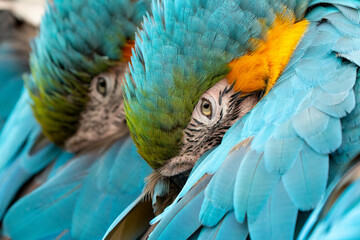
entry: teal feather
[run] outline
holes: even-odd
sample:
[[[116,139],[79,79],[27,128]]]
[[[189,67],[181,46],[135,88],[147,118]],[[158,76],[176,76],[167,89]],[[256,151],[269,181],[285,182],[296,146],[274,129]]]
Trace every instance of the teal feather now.
[[[308,147],[305,147],[299,154],[296,160],[294,165],[282,178],[284,186],[288,193],[290,197],[298,209],[305,211],[313,209],[320,198],[322,193],[325,191],[328,182],[329,162],[328,156],[320,154],[314,151]]]
[[[71,161],[66,168],[30,194],[16,202],[9,210],[5,217],[3,226],[5,235],[10,236],[16,239],[21,239],[26,236],[30,238],[37,239],[45,238],[48,236],[58,235],[65,230],[69,231],[71,223],[72,215],[72,211],[59,211],[59,209],[68,210],[74,208],[78,196],[82,181],[86,176],[86,172],[94,160],[84,157],[75,159],[77,161]],[[43,228],[44,224],[46,224],[46,228]]]
[[[181,211],[178,205],[205,174],[215,174],[206,188],[199,217],[204,231],[203,236],[212,236],[207,227],[211,226],[215,229],[222,219],[227,217],[233,210],[238,224],[247,224],[250,236],[254,239],[289,239],[296,237],[295,228],[299,210],[312,210],[325,192],[329,177],[339,168],[329,169],[337,164],[330,164],[329,156],[347,155],[359,145],[358,131],[349,128],[359,124],[357,105],[358,101],[357,71],[359,67],[353,55],[357,50],[356,41],[347,41],[343,39],[359,39],[360,33],[359,26],[352,16],[338,6],[352,8],[359,14],[360,4],[356,1],[314,0],[309,3],[311,8],[304,7],[299,1],[267,1],[275,5],[284,5],[307,10],[306,18],[310,20],[310,26],[298,46],[288,65],[271,91],[249,113],[230,128],[225,135],[221,144],[202,161],[192,173],[176,200],[159,216],[151,222],[158,224],[154,231],[155,236],[169,236],[177,222],[179,227],[186,223],[184,214],[191,212],[185,205],[186,211]],[[193,37],[197,38],[199,34],[181,29],[191,14],[197,15],[193,8],[202,6],[203,19],[212,19],[205,14],[214,14],[218,1],[208,1],[205,8],[202,1],[194,1],[194,6],[188,6],[189,1],[174,2],[174,6],[180,8],[174,12],[181,15],[172,26],[181,35],[172,37],[172,31],[162,28],[160,19],[153,22],[145,22],[144,31],[139,33],[142,40],[137,44],[142,56],[132,58],[133,62],[147,65],[139,73],[133,68],[131,73],[136,86],[140,86],[141,90],[156,89],[155,92],[173,85],[168,79],[154,78],[154,70],[161,74],[170,70],[177,63],[168,63],[159,70],[150,66],[145,55],[153,55],[167,44],[176,45],[183,42],[185,49],[190,47],[188,40]],[[223,33],[218,33],[223,40],[216,44],[211,34],[219,31],[222,21],[218,20],[204,36],[221,50],[226,49],[226,43],[230,42],[227,34],[231,28],[228,22]],[[242,40],[234,39],[240,43],[248,36],[259,36],[258,28],[249,20],[243,20],[239,30]],[[189,57],[194,57],[194,62],[209,58],[200,47],[198,51],[185,50]],[[244,19],[263,14],[256,4],[248,5],[244,0],[245,7],[255,10],[245,17],[245,13],[239,14]],[[238,170],[224,171],[231,160],[238,154],[239,162]],[[188,71],[186,59],[182,71],[186,73],[194,71],[202,72],[201,63],[195,64]],[[226,197],[219,197],[223,190],[221,186],[225,189],[233,188]],[[132,99],[134,84],[128,87],[128,97]],[[193,40],[191,46],[210,46]],[[152,37],[163,39],[152,46]],[[337,157],[336,161],[344,163],[350,159]],[[183,221],[169,222],[169,218],[178,217]],[[352,146],[344,143],[350,139],[354,139]],[[229,172],[236,175],[235,185],[232,182],[235,176],[228,176]],[[163,10],[152,9],[161,16]],[[341,40],[354,46],[344,46]],[[138,108],[130,100],[128,105]],[[233,195],[233,208],[229,203]],[[141,102],[142,97],[138,95],[137,100]],[[229,182],[229,186],[225,186],[226,178]],[[150,71],[151,79],[146,76]],[[186,237],[192,236],[191,230]],[[162,84],[163,80],[171,83]],[[347,140],[343,141],[346,132]],[[198,231],[194,236],[201,235]]]
[[[221,166],[219,170],[214,176],[206,189],[204,202],[201,209],[200,215],[200,219],[202,223],[206,226],[212,227],[216,225],[221,218],[229,211],[233,209],[233,189],[235,185],[235,180],[236,172],[238,168],[241,161],[238,156],[234,154],[225,160],[223,165]],[[216,203],[221,202],[222,204],[217,207]],[[209,220],[214,221],[216,222],[209,222]],[[234,172],[231,174],[232,170]]]
[[[129,137],[124,137],[112,146],[104,155],[98,156],[90,154],[74,158],[66,165],[57,171],[55,175],[33,192],[22,198],[11,207],[4,218],[4,231],[6,235],[16,239],[32,238],[33,239],[48,238],[48,236],[59,236],[64,232],[69,232],[70,239],[84,239],[101,238],[109,226],[124,209],[141,194],[145,183],[143,179],[152,171],[136,152],[135,147]]]
[[[282,174],[286,173],[289,169],[293,166],[294,162],[303,146],[303,140],[299,139],[291,125],[289,121],[280,126],[274,131],[273,136],[269,138],[268,142],[265,146],[264,153],[266,168],[271,172]]]
[[[201,225],[201,224],[198,218],[202,201],[204,197],[204,191],[207,184],[211,178],[211,176],[206,176],[198,185],[191,190],[187,196],[182,199],[177,206],[175,206],[176,211],[164,218],[162,222],[158,224],[157,229],[150,234],[149,239],[165,239],[169,236],[176,236],[180,239],[185,239],[191,236]],[[182,223],[186,220],[189,224],[184,225]],[[179,229],[179,224],[183,225],[183,227]],[[182,214],[175,214],[179,212]]]
[[[264,208],[260,214],[257,220],[253,221],[250,220],[248,221],[250,236],[253,239],[293,239],[294,237],[295,224],[297,219],[297,209],[289,197],[283,185],[280,183],[278,183],[271,196],[268,200]]]
[[[128,137],[121,142],[113,145],[111,149],[106,152],[92,167],[82,186],[73,214],[72,227],[72,236],[77,239],[101,238],[109,226],[124,209],[139,196],[143,189],[145,184],[145,178],[149,175],[151,170],[136,152],[136,148],[131,139]],[[95,211],[89,211],[89,209],[98,209]],[[84,225],[83,219],[88,219]]]
[[[358,217],[360,212],[360,207],[359,203],[360,193],[359,189],[360,183],[358,178],[359,166],[359,159],[357,156],[341,174],[337,176],[330,186],[326,194],[313,212],[300,234],[298,239],[357,239],[360,233],[359,226],[360,222]]]
[[[280,179],[280,175],[271,173],[267,171],[265,165],[264,160],[262,154],[250,150],[246,155],[239,169],[234,190],[234,201],[235,215],[239,222],[244,222],[245,212],[249,220],[254,222],[256,218],[257,219],[260,212],[263,208],[267,200],[270,196],[270,194],[276,186]],[[246,187],[248,189],[246,192]]]
[[[35,34],[36,29],[29,24],[18,19],[9,11],[5,10],[1,10],[0,15],[0,20],[1,24],[0,29],[1,34],[0,39],[0,100],[3,104],[0,108],[0,129],[2,128],[21,94],[22,86],[23,88],[22,74],[29,71],[28,58],[29,52],[30,50],[29,41]]]
[[[200,233],[199,237],[196,239],[219,239],[217,240],[224,239],[232,239],[245,240],[248,236],[248,228],[246,224],[238,224],[236,221],[235,217],[234,212],[230,212],[232,213],[227,214],[216,227],[210,228],[203,228]]]
[[[24,90],[17,104],[6,123],[0,136],[0,153],[2,157],[0,161],[0,178],[1,182],[8,182],[9,184],[0,185],[0,218],[2,219],[4,214],[18,192],[31,178],[44,169],[53,162],[60,158],[65,162],[72,157],[72,155],[61,151],[58,147],[48,142],[43,145],[37,140],[41,137],[41,130],[33,117],[29,103],[29,94]]]
[[[100,1],[86,0],[78,2],[56,0],[48,4],[38,37],[33,41],[31,59],[32,75],[25,78],[29,92],[24,93],[8,122],[0,138],[0,152],[4,153],[0,161],[0,181],[12,183],[0,187],[0,216],[4,213],[17,192],[29,179],[45,169],[41,174],[47,181],[38,189],[21,198],[7,211],[3,223],[4,233],[11,238],[37,238],[53,239],[63,234],[64,239],[77,238],[87,239],[100,238],[117,215],[141,192],[144,185],[143,179],[150,173],[150,168],[140,159],[129,137],[125,137],[120,144],[115,144],[110,152],[93,152],[85,157],[77,156],[68,164],[68,160],[74,156],[48,142],[44,147],[38,140],[43,138],[41,132],[48,133],[46,127],[59,127],[56,136],[61,138],[69,129],[76,130],[78,126],[69,122],[78,121],[81,112],[78,104],[87,101],[89,81],[93,76],[106,70],[122,59],[122,48],[126,40],[132,39],[144,13],[149,9],[150,1],[142,0],[136,1],[122,0],[117,2],[104,0]],[[30,105],[36,114],[44,110],[43,102],[50,103],[50,114],[45,114],[47,120],[56,114],[55,125],[45,123],[40,126],[36,123]],[[43,89],[46,100],[37,98]],[[83,224],[84,218],[89,219],[88,225]],[[96,207],[100,211],[88,211]],[[71,104],[65,105],[70,98]],[[100,160],[94,163],[96,156]],[[63,144],[53,139],[59,145]]]

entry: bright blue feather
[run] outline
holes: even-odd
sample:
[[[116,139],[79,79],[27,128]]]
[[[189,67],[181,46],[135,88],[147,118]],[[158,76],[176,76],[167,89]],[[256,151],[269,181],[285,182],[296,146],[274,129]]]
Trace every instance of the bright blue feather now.
[[[43,238],[47,239],[51,236],[65,232],[69,232],[69,236],[73,239],[84,239],[101,238],[109,226],[122,211],[134,200],[139,196],[143,189],[145,183],[143,179],[151,172],[151,168],[139,156],[131,139],[127,136],[120,140],[101,156],[90,154],[74,158],[70,163],[58,170],[56,174],[35,191],[19,200],[7,213],[4,220],[4,227],[6,235],[16,239],[25,239],[24,237],[35,239]]]
[[[360,194],[359,167],[359,157],[353,160],[353,164],[348,167],[345,172],[336,178],[331,185],[327,193],[312,214],[303,229],[298,239],[358,239],[360,235],[360,227],[359,229],[360,222],[359,218],[360,210]]]
[[[0,160],[0,181],[9,183],[0,186],[0,218],[2,218],[5,211],[15,196],[24,184],[34,176],[58,158],[61,158],[63,163],[72,157],[72,154],[63,152],[56,146],[48,142],[44,146],[38,147],[39,143],[37,141],[41,133],[41,129],[33,117],[29,103],[29,96],[27,92],[23,91],[22,95],[4,127],[0,137],[0,155],[2,156]],[[54,167],[52,171],[56,171]]]
[[[285,188],[289,194],[290,197],[298,209],[303,210],[308,210],[313,209],[320,198],[322,194],[325,190],[327,185],[329,166],[329,161],[328,156],[320,154],[307,147],[301,151],[297,158],[293,167],[282,178]]]
[[[286,191],[281,183],[279,183],[264,207],[257,220],[253,221],[250,220],[248,221],[250,236],[253,239],[293,239],[294,232],[297,215],[297,209],[289,197]]]
[[[201,224],[198,218],[200,212],[200,208],[204,197],[204,192],[206,185],[209,181],[211,177],[207,175],[197,186],[190,190],[188,195],[182,199],[177,206],[174,207],[175,211],[167,216],[158,224],[157,229],[150,234],[149,239],[166,239],[170,236],[176,236],[180,239],[185,239],[191,236],[201,225]],[[182,228],[179,228],[179,224],[181,224]],[[186,222],[189,224],[182,224]],[[181,214],[176,214],[179,212]]]
[[[176,229],[176,223],[180,226],[186,222],[185,214],[190,214],[191,210],[181,211],[178,204],[184,199],[201,178],[207,174],[215,174],[206,188],[199,216],[204,227],[198,236],[215,236],[209,226],[218,229],[218,224],[234,211],[238,224],[247,224],[252,239],[290,239],[294,237],[298,210],[312,210],[325,192],[328,181],[338,169],[337,163],[345,163],[350,159],[348,156],[342,159],[343,155],[350,155],[360,151],[359,131],[357,129],[360,123],[357,107],[359,100],[359,89],[357,79],[358,64],[356,55],[360,36],[359,15],[360,4],[356,1],[313,0],[307,14],[310,25],[284,71],[271,91],[256,105],[254,109],[227,131],[220,146],[210,153],[197,167],[192,173],[176,200],[160,215],[153,222],[160,221],[154,232],[156,236],[171,236],[170,232]],[[186,49],[189,39],[198,37],[197,32],[183,31],[182,26],[192,14],[197,15],[187,1],[175,2],[174,10],[161,18],[161,11],[153,24],[144,23],[145,32],[140,33],[141,39],[161,36],[162,40],[151,46],[148,40],[141,42],[139,47],[147,54],[152,55],[168,43],[176,45],[182,43]],[[220,33],[220,29],[224,29],[222,39],[219,43],[213,42],[215,48],[224,49],[230,41],[227,37],[231,28],[230,24],[220,28],[222,22],[213,22],[207,28]],[[160,25],[161,20],[171,14],[178,14],[176,22],[169,24],[181,35],[168,39],[168,33],[161,35],[165,30]],[[135,84],[150,89],[147,73],[153,83],[159,84],[156,77],[144,70],[134,77]],[[241,8],[253,9],[247,17],[263,16],[262,1],[258,1],[259,9],[243,0]],[[221,16],[221,10],[215,12],[217,1],[207,1],[205,9],[215,16]],[[268,1],[275,5],[280,3],[301,8],[305,6],[293,1]],[[239,30],[239,40],[252,28],[244,28],[249,22],[244,21],[244,25]],[[189,55],[196,58],[200,56],[207,57],[199,50]],[[179,217],[176,222],[168,222],[171,217]],[[336,162],[330,162],[329,154],[334,156]],[[163,71],[169,71],[169,65],[162,66]],[[192,46],[198,46],[197,41],[193,40]],[[195,6],[201,1],[193,1]],[[206,16],[209,21],[214,18]],[[138,57],[134,62],[141,61]],[[255,25],[253,31],[258,31]],[[139,73],[134,70],[133,74]]]
[[[80,191],[76,206],[73,213],[72,228],[72,236],[77,239],[101,238],[109,226],[122,211],[132,202],[137,198],[142,191],[145,183],[145,178],[150,174],[151,170],[138,154],[131,138],[127,138],[113,145],[111,149],[106,152],[92,167],[87,176]],[[89,211],[89,209],[96,209],[96,211]],[[83,219],[87,219],[86,223],[83,222]]]
[[[29,44],[28,42],[31,37],[32,31],[28,29],[27,23],[23,23],[23,26],[17,23],[17,19],[9,12],[4,10],[0,12],[2,24],[0,28],[1,33],[0,40],[0,102],[2,102],[0,109],[0,129],[1,129],[9,116],[18,99],[20,96],[23,85],[22,76],[24,73],[29,71],[28,61]]]
[[[245,240],[247,238],[248,234],[248,228],[246,224],[238,224],[236,221],[235,217],[234,212],[230,212],[232,213],[227,214],[216,227],[210,228],[204,228],[201,232],[198,239],[219,239],[217,240],[226,239],[237,239],[241,240],[241,239]]]
[[[48,236],[58,235],[65,230],[69,231],[71,226],[72,211],[68,211],[74,208],[78,197],[81,184],[86,175],[87,170],[92,164],[94,160],[86,157],[81,158],[77,158],[72,161],[60,172],[40,187],[28,195],[22,198],[13,205],[6,215],[4,221],[4,231],[6,235],[16,239],[21,239],[26,236],[30,238],[37,239],[45,238]]]

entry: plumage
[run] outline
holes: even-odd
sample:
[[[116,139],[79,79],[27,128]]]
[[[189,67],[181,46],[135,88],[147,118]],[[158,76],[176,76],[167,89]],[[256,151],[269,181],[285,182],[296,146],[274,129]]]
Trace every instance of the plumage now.
[[[53,239],[59,237],[66,239],[93,239],[101,238],[116,216],[140,194],[144,186],[144,179],[150,172],[150,168],[140,158],[127,130],[122,103],[122,80],[133,44],[134,33],[142,18],[149,8],[150,3],[142,0],[136,1],[99,1],[85,0],[80,2],[48,1],[45,15],[42,21],[39,34],[33,42],[30,60],[31,74],[25,77],[27,88],[9,120],[8,127],[3,132],[1,150],[9,156],[0,162],[4,168],[0,176],[12,184],[0,188],[1,214],[6,213],[3,222],[3,232],[6,237],[17,239]],[[34,178],[30,187],[18,192],[30,178]],[[16,193],[20,198],[8,209],[6,209]],[[38,177],[46,182],[37,183]],[[35,176],[42,170],[41,176]],[[8,141],[13,140],[13,147]]]
[[[48,236],[58,236],[66,231],[72,239],[78,239],[101,238],[109,226],[121,212],[141,193],[144,183],[143,179],[149,174],[150,170],[134,150],[134,146],[130,138],[126,137],[117,142],[106,153],[99,157],[90,154],[75,158],[60,171],[32,193],[19,200],[8,212],[4,220],[4,229],[6,235],[16,239],[22,239],[26,236],[33,239],[52,238]],[[127,167],[122,166],[125,163]]]
[[[360,233],[359,228],[359,174],[359,157],[356,157],[331,184],[327,192],[319,203],[301,232],[298,239],[334,239],[338,238],[345,239],[357,239]]]
[[[65,160],[70,158],[71,154],[61,152],[61,150],[42,138],[40,128],[37,124],[32,114],[29,104],[30,99],[28,94],[23,88],[23,84],[22,75],[29,71],[28,58],[30,49],[29,42],[31,38],[35,35],[37,28],[34,22],[27,22],[28,18],[25,17],[19,9],[24,6],[24,2],[18,1],[16,2],[9,2],[7,10],[1,10],[0,16],[1,20],[0,55],[0,100],[4,103],[0,109],[1,126],[2,130],[0,136],[0,181],[4,183],[0,188],[0,219],[2,219],[4,214],[18,192],[34,175],[40,172],[50,163],[61,157]],[[39,17],[34,13],[34,17]]]
[[[1,20],[0,29],[1,33],[0,40],[0,90],[1,102],[7,102],[0,109],[0,126],[2,128],[6,120],[10,114],[17,101],[20,96],[23,84],[22,79],[22,74],[29,71],[28,58],[29,52],[30,50],[29,41],[36,33],[36,27],[16,17],[13,12],[6,8],[5,9],[0,6],[0,22]],[[9,5],[13,5],[10,2]]]
[[[2,219],[9,205],[14,199],[20,189],[24,187],[34,176],[42,171],[47,167],[50,166],[51,171],[56,172],[58,168],[72,158],[73,154],[63,151],[45,138],[41,133],[41,129],[34,118],[29,104],[30,98],[26,90],[23,90],[20,98],[3,128],[0,137],[0,151],[1,155],[0,164],[0,181],[9,183],[1,185],[0,190],[0,215]],[[42,184],[32,180],[29,186],[34,185]],[[51,165],[51,164],[60,160],[63,164]],[[48,172],[44,172],[44,181],[47,178]]]
[[[289,60],[282,59],[279,77],[274,74],[276,83],[266,82],[264,86],[254,88],[262,93],[262,97],[254,108],[234,124],[224,135],[221,142],[193,171],[175,201],[151,222],[155,227],[149,239],[170,238],[177,227],[202,224],[197,230],[193,229],[181,238],[212,236],[208,227],[219,229],[223,220],[230,216],[240,229],[245,226],[251,239],[293,239],[301,226],[305,212],[314,209],[324,193],[330,180],[341,164],[348,162],[359,151],[358,84],[357,40],[360,36],[359,19],[360,4],[356,1],[318,0],[306,1],[246,1],[169,1],[153,4],[153,18],[145,19],[143,29],[139,32],[132,61],[131,76],[127,76],[126,95],[126,112],[131,133],[142,157],[154,168],[163,174],[168,160],[179,157],[181,148],[181,138],[167,133],[184,127],[178,123],[179,113],[172,113],[172,105],[179,105],[179,94],[184,95],[182,103],[195,113],[194,106],[199,101],[200,91],[207,91],[199,87],[195,90],[190,85],[194,81],[210,90],[213,83],[206,78],[211,75],[220,81],[231,75],[232,67],[227,64],[235,59],[250,58],[267,36],[278,16],[293,16],[295,24],[304,20],[308,23]],[[193,213],[184,206],[184,211],[178,208],[183,200],[191,195],[192,190],[202,183],[201,179],[209,174],[211,178],[205,189],[199,213],[198,205],[199,199],[194,200]],[[175,46],[177,55],[167,58],[161,55],[164,46]],[[152,113],[150,120],[139,117],[157,107],[159,114]],[[181,124],[188,121],[189,110],[180,110],[182,115]],[[192,19],[201,16],[204,24],[191,25]],[[269,51],[281,51],[283,45],[267,46]],[[230,68],[223,72],[215,71],[225,65]],[[247,231],[242,231],[238,238],[246,238]],[[259,68],[266,66],[248,60]],[[157,99],[168,99],[167,106]],[[150,99],[144,105],[142,100],[150,95]],[[264,69],[255,69],[264,77]],[[163,27],[169,17],[169,28]],[[155,63],[149,60],[149,56],[155,56]],[[193,105],[187,102],[189,97],[194,101]],[[245,65],[253,73],[252,66]],[[231,238],[225,234],[222,239]],[[179,83],[179,73],[183,82]],[[183,216],[188,212],[189,219]],[[252,83],[243,88],[252,87]],[[288,31],[281,31],[285,36]],[[199,219],[193,217],[194,212]]]

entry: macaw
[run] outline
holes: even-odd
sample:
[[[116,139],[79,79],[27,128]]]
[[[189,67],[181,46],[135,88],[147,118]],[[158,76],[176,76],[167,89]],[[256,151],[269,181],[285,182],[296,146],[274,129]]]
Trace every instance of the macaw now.
[[[83,239],[101,238],[109,226],[120,212],[140,194],[144,185],[144,179],[150,172],[150,167],[140,158],[130,137],[126,124],[123,106],[122,79],[127,67],[133,44],[134,34],[144,15],[150,7],[150,2],[145,0],[134,1],[128,0],[97,0],[71,1],[56,0],[48,3],[46,12],[41,23],[39,35],[34,40],[30,57],[31,75],[25,78],[32,111],[45,137],[65,152],[72,152],[75,156],[70,161],[55,161],[45,183],[15,203],[7,212],[3,221],[3,229],[4,235],[14,239],[64,238]],[[54,158],[43,159],[42,165],[49,164]]]
[[[155,169],[146,186],[146,193],[151,196],[156,208],[164,208],[173,197],[174,188],[181,189],[172,204],[153,220],[150,227],[138,211],[145,206],[140,200],[136,201],[117,218],[106,234],[105,239],[113,239],[131,236],[142,237],[152,239],[247,239],[293,239],[298,233],[304,221],[326,191],[327,185],[342,165],[354,157],[360,150],[359,112],[358,107],[360,100],[358,76],[360,27],[360,1],[318,0],[307,1],[287,0],[224,1],[210,0],[166,0],[153,3],[153,17],[144,20],[143,29],[137,35],[134,53],[131,60],[130,74],[126,76],[125,91],[125,109],[128,127],[141,156]],[[132,219],[142,223],[130,225]]]
[[[359,239],[360,235],[360,173],[360,160],[359,155],[354,159],[352,160],[339,176],[336,177],[323,198],[315,209],[302,230],[299,236],[298,240],[307,239]]]

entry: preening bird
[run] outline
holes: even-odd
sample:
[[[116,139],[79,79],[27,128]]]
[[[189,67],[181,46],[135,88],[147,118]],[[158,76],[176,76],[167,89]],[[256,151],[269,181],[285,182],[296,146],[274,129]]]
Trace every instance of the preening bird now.
[[[123,75],[127,69],[136,30],[150,5],[149,1],[111,0],[95,0],[73,1],[54,0],[48,3],[46,12],[42,20],[39,34],[34,40],[30,57],[31,74],[24,79],[30,97],[31,108],[44,136],[65,151],[72,152],[76,156],[65,164],[58,160],[52,165],[55,169],[41,186],[15,203],[7,212],[3,220],[4,235],[14,239],[31,239],[64,237],[78,239],[97,239],[102,237],[108,227],[120,212],[140,194],[144,185],[144,179],[150,172],[150,168],[137,153],[126,126],[123,103],[122,86]],[[52,158],[43,159],[49,164]]]
[[[131,61],[130,74],[126,76],[125,93],[125,110],[129,129],[140,154],[155,170],[147,185],[147,190],[153,197],[154,202],[170,196],[171,190],[184,183],[192,168],[192,173],[172,205],[154,220],[145,237],[151,232],[148,239],[168,239],[172,237],[179,239],[247,239],[293,239],[309,211],[313,209],[325,192],[329,180],[341,165],[353,158],[359,151],[359,118],[357,105],[359,101],[358,82],[360,24],[359,19],[360,2],[356,1],[317,0],[309,1],[283,0],[230,1],[202,0],[165,0],[153,3],[153,17],[146,18],[143,27],[136,38],[135,51]],[[143,218],[138,210],[143,204],[135,201],[132,206],[114,222],[107,235],[108,239],[130,236],[142,236],[148,226],[143,224],[134,229],[128,227],[132,218],[139,221]],[[218,146],[196,163],[202,154],[218,144]]]

